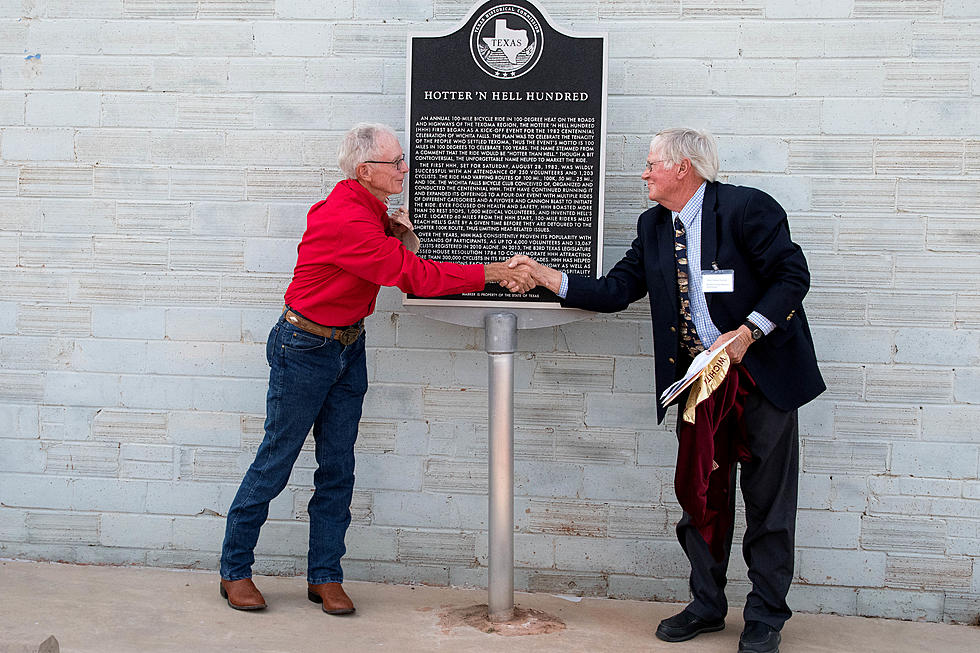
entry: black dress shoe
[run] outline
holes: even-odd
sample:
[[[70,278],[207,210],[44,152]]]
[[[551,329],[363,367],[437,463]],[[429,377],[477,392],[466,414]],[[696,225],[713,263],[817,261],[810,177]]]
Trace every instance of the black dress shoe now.
[[[738,653],[778,653],[781,637],[779,632],[767,624],[757,621],[747,621],[739,640]]]
[[[704,620],[685,609],[680,613],[660,622],[655,636],[659,639],[669,642],[679,642],[689,640],[702,633],[719,631],[725,628],[724,618],[713,620]]]

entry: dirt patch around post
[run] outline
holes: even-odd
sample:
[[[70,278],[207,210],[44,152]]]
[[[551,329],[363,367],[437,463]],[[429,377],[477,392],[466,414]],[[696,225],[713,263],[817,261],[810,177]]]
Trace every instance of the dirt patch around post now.
[[[439,614],[439,625],[444,634],[450,634],[455,627],[468,626],[485,633],[507,636],[537,635],[554,633],[565,629],[566,625],[560,618],[534,609],[515,607],[513,618],[509,621],[496,623],[489,620],[488,607],[485,603],[480,605],[442,609]]]

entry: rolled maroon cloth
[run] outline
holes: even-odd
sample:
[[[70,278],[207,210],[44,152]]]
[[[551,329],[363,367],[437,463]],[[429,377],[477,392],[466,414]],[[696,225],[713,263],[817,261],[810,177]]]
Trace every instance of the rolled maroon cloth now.
[[[745,399],[755,384],[747,372],[737,365],[732,365],[723,381],[707,398],[697,405],[694,424],[682,419],[679,431],[679,445],[674,485],[678,501],[706,542],[715,560],[720,561],[724,555],[727,537],[733,522],[733,515],[730,509],[730,480],[734,462],[751,460],[743,417]]]

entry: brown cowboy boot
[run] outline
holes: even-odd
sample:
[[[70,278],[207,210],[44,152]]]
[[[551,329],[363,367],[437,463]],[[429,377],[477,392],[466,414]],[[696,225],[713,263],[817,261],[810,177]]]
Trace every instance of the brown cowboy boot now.
[[[333,615],[344,615],[354,613],[355,609],[353,602],[348,596],[343,589],[341,583],[325,583],[321,584],[308,584],[308,597],[310,601],[317,603],[322,603],[322,608],[325,613]]]
[[[266,608],[267,606],[261,593],[254,584],[251,578],[229,581],[221,578],[220,585],[220,595],[227,600],[229,606],[238,610],[258,610]]]

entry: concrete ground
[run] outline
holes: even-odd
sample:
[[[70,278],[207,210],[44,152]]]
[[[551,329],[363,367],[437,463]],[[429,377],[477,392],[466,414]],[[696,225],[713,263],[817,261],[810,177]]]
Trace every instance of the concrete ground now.
[[[553,634],[510,637],[484,633],[464,624],[447,625],[441,617],[450,610],[487,602],[486,591],[352,582],[344,584],[357,606],[356,616],[335,617],[324,614],[318,605],[307,601],[304,578],[255,577],[270,607],[259,612],[232,611],[218,595],[217,574],[144,568],[84,566],[0,560],[0,653],[34,650],[52,634],[67,653],[256,651],[261,652],[334,651],[459,652],[538,651],[630,653],[636,651],[735,653],[742,624],[738,613],[730,615],[726,630],[677,644],[662,643],[652,635],[659,620],[675,613],[681,606],[674,604],[588,598],[577,602],[545,594],[517,594],[517,607],[543,611],[563,620],[567,628]],[[974,653],[980,649],[980,629],[974,627],[826,615],[796,614],[783,630],[783,653],[852,652],[911,652]]]

